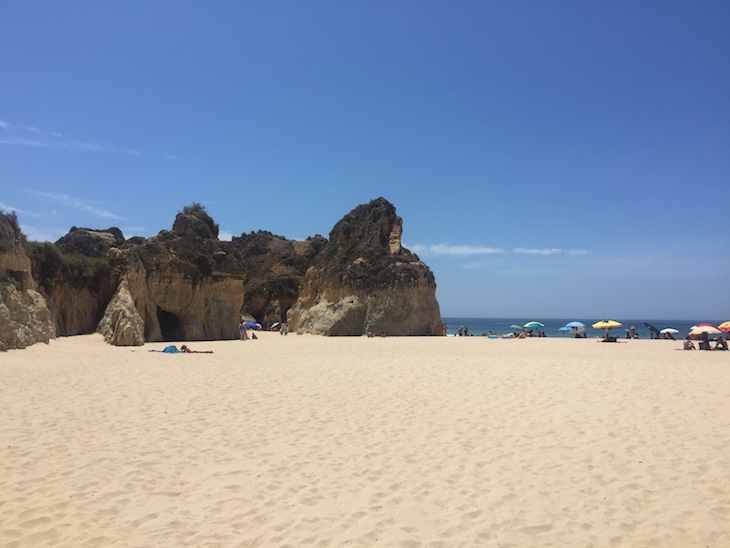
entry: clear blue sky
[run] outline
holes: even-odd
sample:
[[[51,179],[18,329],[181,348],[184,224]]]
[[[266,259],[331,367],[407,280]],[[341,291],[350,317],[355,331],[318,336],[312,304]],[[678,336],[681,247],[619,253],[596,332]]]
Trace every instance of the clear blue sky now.
[[[433,269],[438,285],[437,296],[444,316],[730,319],[730,254],[727,233],[730,205],[730,2],[714,1],[411,1],[313,2],[93,1],[56,2],[15,0],[0,3],[0,210],[15,210],[30,239],[55,241],[73,225],[95,228],[120,227],[126,236],[151,236],[170,228],[178,209],[200,201],[221,226],[222,237],[263,229],[293,239],[328,233],[335,223],[356,206],[383,195],[403,217],[403,243]]]

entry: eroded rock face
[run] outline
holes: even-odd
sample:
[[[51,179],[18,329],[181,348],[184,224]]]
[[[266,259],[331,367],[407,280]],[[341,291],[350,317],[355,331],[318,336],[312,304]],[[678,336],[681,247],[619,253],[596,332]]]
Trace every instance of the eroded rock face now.
[[[232,244],[240,253],[246,275],[245,294],[242,315],[253,318],[264,325],[271,325],[275,322],[286,321],[286,314],[297,300],[305,273],[317,254],[326,246],[327,240],[320,235],[301,241],[292,241],[265,231],[259,231],[233,238]]]
[[[239,313],[243,303],[244,292],[242,267],[230,243],[196,237],[177,237],[169,233],[162,233],[141,246],[124,250],[113,250],[110,255],[113,271],[126,281],[131,297],[144,325],[144,340],[151,341],[232,339],[238,336]]]
[[[55,244],[63,253],[70,254],[80,254],[89,257],[104,257],[111,247],[119,247],[124,244],[125,240],[120,228],[113,227],[103,230],[72,227],[68,234],[59,239]]]
[[[401,245],[402,221],[391,204],[381,198],[352,211],[333,227],[329,241],[319,235],[304,241],[293,241],[261,231],[225,242],[217,240],[218,226],[197,203],[190,209],[195,214],[178,213],[172,231],[163,230],[155,237],[125,239],[118,229],[75,229],[56,243],[26,243],[14,215],[0,218],[0,282],[9,287],[4,299],[0,327],[11,325],[0,337],[32,345],[24,324],[30,321],[30,331],[46,342],[49,337],[101,331],[112,345],[136,345],[143,341],[236,339],[240,315],[268,324],[288,319],[290,330],[328,335],[361,335],[369,331],[391,335],[441,334],[440,312],[435,297],[435,279],[426,265]]]
[[[178,213],[173,224],[173,232],[180,236],[196,236],[202,238],[210,239],[215,237],[206,223],[191,214]]]
[[[144,344],[144,323],[135,306],[134,300],[130,292],[128,282],[125,277],[119,285],[115,294],[107,307],[104,315],[96,330],[103,335],[107,343],[119,346],[140,346]]]
[[[21,292],[12,284],[0,283],[0,340],[9,348],[23,348],[39,342],[48,343],[51,338],[55,338],[55,328],[45,300],[37,291],[31,289]]]
[[[8,349],[23,348],[39,342],[48,343],[51,338],[55,338],[55,328],[45,300],[36,290],[32,275],[28,244],[20,229],[15,213],[7,214],[0,212],[0,340]]]
[[[395,209],[386,199],[380,198],[356,208],[337,223],[330,233],[330,242],[314,261],[305,276],[299,298],[288,314],[289,329],[293,331],[326,335],[361,335],[370,332],[389,335],[442,335],[440,312],[435,296],[436,284],[430,269],[414,254],[401,246],[402,219],[396,215]]]

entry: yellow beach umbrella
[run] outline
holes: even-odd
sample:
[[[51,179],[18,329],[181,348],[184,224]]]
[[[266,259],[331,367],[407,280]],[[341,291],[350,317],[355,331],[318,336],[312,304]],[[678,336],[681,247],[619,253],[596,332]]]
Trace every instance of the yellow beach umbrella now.
[[[621,327],[622,325],[621,323],[614,320],[602,320],[593,324],[592,323],[592,327],[596,329],[612,329],[617,327]]]
[[[721,331],[726,332],[730,332],[730,321],[726,321],[726,322],[721,323],[718,327]]]

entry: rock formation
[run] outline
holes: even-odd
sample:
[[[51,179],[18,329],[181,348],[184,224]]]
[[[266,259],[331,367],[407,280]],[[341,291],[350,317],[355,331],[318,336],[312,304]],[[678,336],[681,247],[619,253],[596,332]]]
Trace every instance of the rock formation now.
[[[356,208],[337,223],[330,233],[329,243],[316,258],[306,274],[298,300],[288,315],[289,328],[293,331],[326,335],[360,335],[370,332],[389,335],[433,335],[442,333],[439,307],[435,297],[436,284],[432,272],[417,256],[401,246],[402,219],[396,215],[394,206],[382,197]]]
[[[159,235],[129,248],[112,249],[108,255],[113,275],[125,283],[144,325],[144,339],[148,341],[179,340],[208,340],[231,339],[237,337],[239,318],[244,296],[244,271],[239,255],[231,243],[193,235],[180,236],[163,230]]]
[[[107,307],[104,315],[98,326],[97,331],[103,335],[106,342],[118,346],[139,346],[144,344],[144,322],[135,306],[134,300],[130,292],[128,283],[125,278],[118,286],[117,291]]]
[[[89,257],[105,257],[108,251],[113,247],[119,247],[123,245],[125,240],[121,230],[115,226],[104,230],[97,230],[93,229],[72,227],[67,235],[64,236],[55,242],[56,247],[64,254],[73,255],[83,255]]]
[[[32,289],[22,292],[9,284],[0,284],[0,340],[9,348],[23,348],[39,342],[48,343],[51,338],[55,338],[55,329],[46,302],[38,292]]]
[[[50,339],[55,337],[55,328],[45,300],[35,289],[31,271],[31,264],[28,245],[20,230],[15,214],[6,215],[0,213],[0,339],[7,348],[24,348],[38,342],[48,343]]]
[[[402,221],[391,204],[381,198],[354,210],[335,225],[328,240],[318,235],[303,241],[292,241],[265,231],[245,233],[229,242],[218,241],[218,226],[199,203],[185,208],[176,217],[171,231],[164,230],[152,238],[133,237],[127,241],[117,227],[100,230],[74,227],[55,244],[24,241],[15,215],[0,215],[0,339],[10,346],[20,347],[50,338],[99,331],[111,345],[137,345],[147,341],[236,339],[239,317],[251,318],[265,325],[288,320],[290,330],[328,335],[360,335],[369,331],[391,335],[441,334],[441,326],[433,274],[414,254],[401,246]]]
[[[303,241],[292,241],[265,231],[258,231],[232,238],[232,245],[240,252],[246,275],[244,304],[241,312],[243,316],[253,318],[264,325],[271,325],[277,322],[286,321],[286,314],[296,301],[306,272],[315,257],[327,244],[327,240],[319,235]]]
[[[47,301],[55,327],[57,336],[64,336],[93,333],[119,283],[119,278],[112,275],[109,263],[105,256],[111,243],[120,241],[113,234],[120,229],[109,229],[105,231],[93,231],[86,229],[73,229],[70,233],[59,240],[56,245],[49,243],[32,243],[32,271],[37,286]]]

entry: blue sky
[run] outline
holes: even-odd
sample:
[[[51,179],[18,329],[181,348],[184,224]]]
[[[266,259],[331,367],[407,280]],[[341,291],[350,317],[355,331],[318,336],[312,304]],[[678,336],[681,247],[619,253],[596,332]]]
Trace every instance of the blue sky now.
[[[227,236],[263,229],[293,239],[328,233],[335,223],[356,206],[383,195],[403,219],[403,243],[433,269],[443,316],[730,319],[730,257],[726,234],[730,196],[730,3],[711,1],[583,2],[503,1],[233,2],[172,1],[42,2],[30,0],[0,3],[0,210],[15,211],[30,239],[55,241],[74,225],[93,228],[120,227],[126,236],[151,236],[170,228],[178,210],[193,202],[203,203]]]

